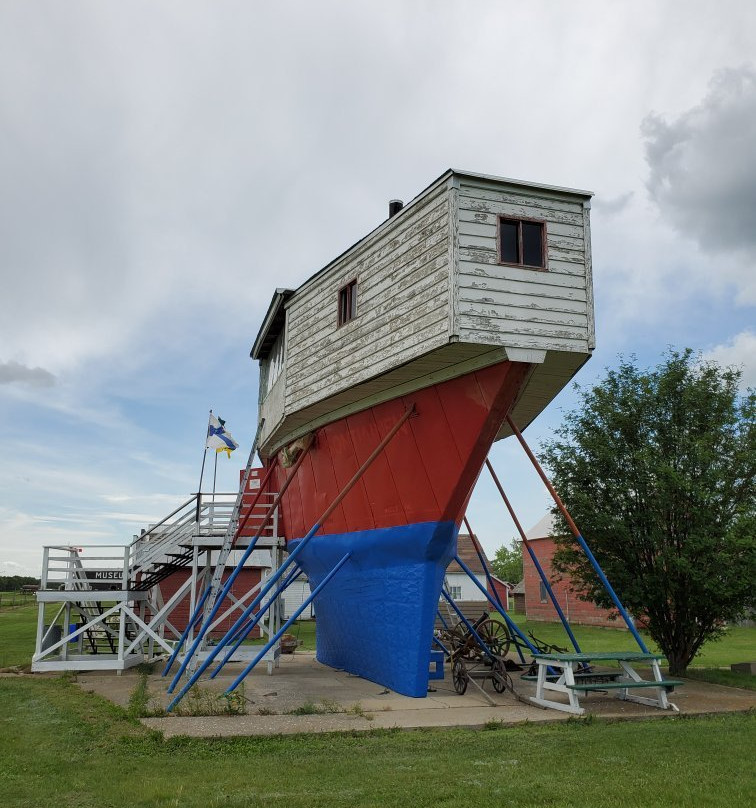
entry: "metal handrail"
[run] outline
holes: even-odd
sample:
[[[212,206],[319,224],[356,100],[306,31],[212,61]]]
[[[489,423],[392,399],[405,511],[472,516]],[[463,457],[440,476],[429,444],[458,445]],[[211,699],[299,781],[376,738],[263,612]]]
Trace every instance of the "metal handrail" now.
[[[75,570],[77,563],[85,569],[89,566],[88,562],[103,561],[118,563],[118,568],[124,570],[124,587],[139,574],[147,572],[149,567],[164,562],[171,551],[195,536],[221,536],[225,534],[234,511],[237,493],[218,492],[214,494],[198,492],[127,544],[49,545],[44,548],[43,578],[46,582],[52,576],[51,583],[69,585],[86,582]],[[95,556],[81,555],[81,551],[93,549],[99,551]],[[274,495],[262,494],[262,499],[271,499]],[[262,508],[261,501],[255,511]],[[116,551],[111,555],[107,551]]]

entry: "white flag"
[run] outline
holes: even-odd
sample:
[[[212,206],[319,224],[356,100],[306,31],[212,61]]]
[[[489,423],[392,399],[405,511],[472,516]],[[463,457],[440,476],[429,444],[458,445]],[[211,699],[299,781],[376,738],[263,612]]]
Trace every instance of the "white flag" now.
[[[209,416],[209,421],[206,444],[206,448],[211,449],[215,449],[217,453],[225,451],[230,459],[231,454],[239,445],[225,428],[225,421],[217,417],[211,412]]]

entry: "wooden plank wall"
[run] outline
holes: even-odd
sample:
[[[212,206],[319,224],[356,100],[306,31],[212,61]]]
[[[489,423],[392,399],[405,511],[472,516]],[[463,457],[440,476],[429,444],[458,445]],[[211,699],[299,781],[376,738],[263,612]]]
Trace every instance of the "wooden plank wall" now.
[[[514,188],[500,189],[462,176],[458,193],[459,225],[458,312],[456,328],[461,341],[516,347],[587,353],[593,346],[593,315],[589,271],[590,243],[587,239],[587,212],[581,199],[544,191],[523,192]],[[500,215],[541,220],[546,223],[547,243],[547,271],[498,264],[497,221]]]
[[[449,210],[448,187],[443,183],[399,214],[396,222],[391,222],[298,290],[287,309],[286,387],[285,410],[291,412],[386,371],[439,346],[448,340],[450,293],[448,259]],[[357,318],[341,327],[337,325],[338,290],[353,279],[357,279]]]

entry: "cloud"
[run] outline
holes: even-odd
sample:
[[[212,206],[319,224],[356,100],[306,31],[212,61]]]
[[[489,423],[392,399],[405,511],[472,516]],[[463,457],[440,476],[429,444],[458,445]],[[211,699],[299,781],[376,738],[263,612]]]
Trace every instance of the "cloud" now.
[[[0,384],[6,384],[19,383],[34,387],[50,387],[54,385],[56,381],[56,377],[48,371],[40,367],[31,368],[27,366],[14,361],[8,361],[10,362],[0,363]]]
[[[0,561],[0,575],[9,576],[39,576],[39,570],[33,570],[29,567],[12,561]]]
[[[756,72],[752,66],[717,71],[710,83],[708,93],[700,103],[670,120],[653,112],[643,120],[641,129],[645,142],[645,155],[649,170],[647,189],[662,215],[677,231],[694,240],[705,254],[722,256],[712,273],[722,276],[737,285],[740,302],[756,302],[756,275],[752,272],[756,251],[756,163],[753,158],[753,149],[756,142]]]
[[[734,367],[742,369],[741,387],[756,387],[756,333],[749,329],[739,333],[727,342],[717,345],[703,354],[703,359],[714,361],[725,367]]]
[[[604,198],[596,198],[591,205],[601,213],[607,216],[613,216],[622,212],[626,209],[628,205],[634,197],[634,191],[629,191],[625,193],[614,197]]]

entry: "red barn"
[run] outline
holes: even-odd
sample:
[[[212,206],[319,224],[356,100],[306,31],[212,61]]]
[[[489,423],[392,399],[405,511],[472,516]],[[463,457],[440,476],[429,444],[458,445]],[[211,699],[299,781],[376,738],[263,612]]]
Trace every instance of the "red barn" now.
[[[262,567],[255,566],[246,568],[238,575],[231,588],[231,595],[237,599],[241,598],[261,580]],[[187,580],[191,574],[191,570],[187,568],[179,568],[158,584],[163,602],[167,602]],[[190,614],[190,600],[187,595],[178,604],[169,617],[170,622],[179,632],[183,632],[187,625]],[[213,637],[223,637],[241,614],[241,610],[235,610],[227,617],[209,634]],[[231,606],[234,601],[230,597],[224,601],[221,613]],[[233,565],[224,572],[222,580],[224,584],[233,570]],[[259,627],[255,627],[249,637],[261,637]],[[247,605],[253,598],[247,598]]]
[[[552,561],[556,548],[554,538],[554,525],[553,516],[549,513],[527,532],[526,536],[551,585],[555,596],[566,617],[571,623],[616,628],[626,628],[624,622],[616,617],[616,611],[600,608],[592,603],[578,598],[582,588],[568,576],[553,571]],[[528,552],[524,548],[523,555],[523,566],[525,597],[525,612],[528,620],[558,622],[559,618],[543,583]]]

